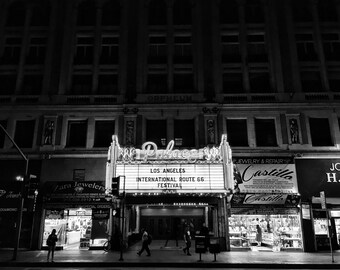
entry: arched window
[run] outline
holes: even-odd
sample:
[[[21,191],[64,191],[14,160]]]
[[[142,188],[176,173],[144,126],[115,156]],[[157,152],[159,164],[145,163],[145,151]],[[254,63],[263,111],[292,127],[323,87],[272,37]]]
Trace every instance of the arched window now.
[[[117,0],[112,0],[114,1],[109,1],[104,4],[103,9],[102,21],[102,25],[107,26],[109,25],[114,26],[118,26],[120,25],[121,15],[121,9],[120,2]]]
[[[176,0],[173,7],[173,19],[174,25],[191,25],[192,23],[192,5],[190,0]]]
[[[95,24],[96,7],[94,1],[92,0],[85,0],[79,4],[78,10],[77,23],[78,26],[94,26]]]
[[[15,2],[14,2],[9,6],[8,11],[6,26],[23,26],[25,22],[25,2],[23,1],[17,1]]]
[[[33,26],[48,26],[49,24],[50,10],[50,6],[48,1],[39,1],[35,6],[34,4],[32,12],[31,25]]]
[[[149,10],[148,19],[149,25],[166,25],[167,23],[167,10],[166,3],[162,0],[152,0],[149,5]]]

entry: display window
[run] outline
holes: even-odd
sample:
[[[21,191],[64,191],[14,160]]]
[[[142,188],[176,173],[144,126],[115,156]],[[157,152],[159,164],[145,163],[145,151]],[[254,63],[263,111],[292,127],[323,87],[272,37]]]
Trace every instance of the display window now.
[[[302,237],[300,219],[299,215],[232,215],[229,219],[229,227],[230,243],[231,247],[236,249],[240,248],[255,249],[255,247],[260,247],[264,249],[271,249],[274,251],[278,251],[282,249],[302,249]]]
[[[102,245],[103,239],[107,239],[108,224],[107,220],[104,219],[100,221],[93,219],[92,209],[86,209],[79,208],[75,209],[51,210],[46,210],[44,226],[43,240],[42,247],[46,246],[46,239],[53,229],[56,229],[58,239],[57,246],[60,246],[64,249],[70,250],[77,249],[87,249],[91,246]]]

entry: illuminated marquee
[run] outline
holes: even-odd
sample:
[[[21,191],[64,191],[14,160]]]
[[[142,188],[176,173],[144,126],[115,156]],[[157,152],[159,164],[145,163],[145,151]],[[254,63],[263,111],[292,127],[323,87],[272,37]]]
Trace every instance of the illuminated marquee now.
[[[125,190],[127,193],[150,192],[162,192],[173,191],[177,193],[188,193],[192,192],[207,193],[219,193],[225,189],[224,177],[223,176],[223,164],[117,164],[116,169],[116,175],[125,175],[125,181],[120,181],[120,188],[122,191],[125,183]]]

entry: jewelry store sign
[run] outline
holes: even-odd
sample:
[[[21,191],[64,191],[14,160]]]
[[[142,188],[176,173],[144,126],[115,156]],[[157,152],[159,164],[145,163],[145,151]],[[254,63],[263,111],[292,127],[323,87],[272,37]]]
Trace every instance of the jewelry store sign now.
[[[125,192],[130,193],[141,192],[182,193],[200,192],[201,193],[218,193],[226,191],[224,181],[223,164],[117,164],[116,171],[116,175],[125,175],[125,181],[120,181],[120,190],[123,190],[125,183]]]

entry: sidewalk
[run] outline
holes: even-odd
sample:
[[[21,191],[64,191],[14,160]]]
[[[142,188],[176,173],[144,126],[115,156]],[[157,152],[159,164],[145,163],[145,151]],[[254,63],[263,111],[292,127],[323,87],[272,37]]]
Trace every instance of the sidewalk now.
[[[17,261],[12,261],[13,250],[0,250],[0,268],[5,266],[10,267],[96,267],[154,267],[184,267],[207,268],[257,268],[270,266],[271,269],[280,268],[325,269],[340,269],[340,252],[334,253],[334,262],[333,264],[330,252],[320,253],[288,252],[240,251],[222,252],[216,255],[216,261],[214,261],[214,255],[209,253],[202,254],[200,262],[200,255],[195,253],[194,247],[192,247],[192,256],[188,256],[183,253],[181,245],[165,248],[155,241],[151,244],[151,257],[147,257],[145,253],[138,257],[137,253],[140,243],[130,248],[127,252],[123,253],[123,261],[119,261],[120,257],[120,252],[105,252],[101,250],[64,250],[55,252],[55,263],[47,263],[46,260],[47,251],[32,251],[18,250]]]

